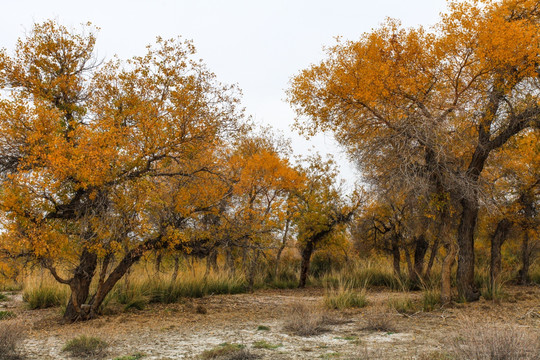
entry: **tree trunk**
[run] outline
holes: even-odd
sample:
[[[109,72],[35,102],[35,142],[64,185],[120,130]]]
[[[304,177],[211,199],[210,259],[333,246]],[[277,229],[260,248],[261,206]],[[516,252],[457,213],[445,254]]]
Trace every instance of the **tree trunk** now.
[[[452,267],[455,261],[456,255],[458,250],[456,245],[452,239],[448,239],[444,242],[444,246],[446,253],[442,263],[441,274],[441,300],[442,304],[447,304],[452,300],[451,283],[451,275]]]
[[[491,288],[493,289],[500,273],[501,269],[501,248],[507,236],[511,226],[511,222],[505,218],[498,222],[496,229],[491,239],[491,248],[490,271],[490,278]]]
[[[413,278],[413,283],[418,287],[422,281],[422,276],[424,268],[424,261],[427,250],[429,245],[426,240],[424,235],[420,235],[420,236],[416,238],[415,245],[414,259]]]
[[[309,270],[311,256],[313,252],[314,248],[314,245],[312,241],[308,241],[305,246],[302,250],[301,257],[302,255],[301,269],[299,285],[299,288],[304,288],[306,284],[307,280],[307,277]]]
[[[434,261],[438,253],[440,244],[440,236],[441,236],[440,232],[439,232],[432,246],[428,263],[426,270],[424,274],[424,278],[429,279],[433,265],[434,265]]]
[[[177,278],[179,272],[180,258],[180,257],[177,253],[174,257],[174,266],[172,275],[171,282],[175,282]]]
[[[518,274],[518,284],[522,285],[526,285],[530,280],[529,274],[530,262],[529,234],[528,229],[525,229],[523,236],[521,251],[521,258],[522,266]]]
[[[414,268],[411,257],[410,251],[406,246],[404,250],[405,256],[409,278],[412,280],[414,276]]]
[[[464,199],[461,201],[462,205],[462,212],[457,237],[459,249],[457,276],[458,296],[466,301],[476,301],[480,298],[480,293],[476,287],[474,281],[474,267],[475,263],[474,244],[474,235],[478,214],[478,200]]]
[[[236,271],[234,258],[231,250],[230,247],[227,247],[225,251],[226,251],[225,256],[226,254],[226,262],[228,270],[230,273],[230,274],[234,275]]]
[[[391,244],[391,248],[393,260],[393,266],[394,274],[399,277],[401,276],[401,267],[400,269],[401,256],[400,249],[396,237],[393,237],[392,240]]]
[[[89,295],[90,285],[94,275],[97,265],[97,255],[85,249],[84,249],[81,255],[79,264],[75,270],[72,278],[69,284],[71,291],[71,296],[63,316],[65,321],[73,322],[81,319],[81,308],[85,303]]]
[[[160,277],[162,260],[163,259],[163,255],[161,251],[158,251],[156,255],[155,264],[155,273],[158,278]]]
[[[282,238],[282,241],[279,248],[277,252],[275,263],[274,274],[274,279],[277,279],[279,269],[279,265],[282,253],[286,246],[288,233],[290,225],[291,220],[287,219],[284,234]]]
[[[254,253],[251,260],[248,277],[248,288],[251,293],[253,291],[256,272],[258,260],[260,255],[260,250],[253,250]]]

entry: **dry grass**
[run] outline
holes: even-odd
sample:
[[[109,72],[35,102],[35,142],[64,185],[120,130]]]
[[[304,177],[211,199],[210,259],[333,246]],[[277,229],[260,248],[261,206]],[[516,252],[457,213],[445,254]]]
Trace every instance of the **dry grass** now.
[[[327,288],[324,299],[324,303],[327,308],[341,310],[349,308],[359,308],[367,306],[366,292],[365,288],[355,289],[350,282],[343,280],[338,282],[338,285]]]
[[[224,343],[210,350],[207,350],[200,355],[200,358],[206,360],[248,360],[257,359],[260,357],[252,353],[241,344],[236,344]]]
[[[95,337],[85,336],[87,335],[82,335],[71,340],[66,343],[62,350],[68,353],[72,356],[82,358],[90,358],[95,359],[104,356],[108,345],[104,340]]]
[[[366,315],[366,321],[365,325],[362,330],[374,331],[387,332],[396,332],[396,327],[393,319],[391,314],[387,312],[377,312],[379,313],[374,313]]]
[[[69,287],[68,287],[57,282],[49,275],[44,276],[40,275],[28,277],[24,282],[23,287],[23,300],[28,303],[29,309],[39,309],[59,306],[66,305],[68,301],[70,293]]]
[[[419,311],[419,305],[409,298],[403,298],[396,298],[389,300],[388,305],[391,309],[392,308],[401,314],[413,314]]]
[[[480,326],[472,324],[465,326],[464,329],[452,344],[453,351],[457,360],[540,360],[540,338],[537,334],[533,335],[514,325],[503,325]]]
[[[286,321],[284,325],[284,330],[292,334],[300,336],[312,336],[321,334],[330,331],[329,326],[343,324],[351,321],[340,316],[336,316],[312,305],[311,306],[303,304],[293,304],[288,313]]]
[[[20,346],[25,337],[25,331],[24,327],[21,322],[13,321],[3,321],[0,327],[0,360],[13,360],[22,358],[19,352]]]

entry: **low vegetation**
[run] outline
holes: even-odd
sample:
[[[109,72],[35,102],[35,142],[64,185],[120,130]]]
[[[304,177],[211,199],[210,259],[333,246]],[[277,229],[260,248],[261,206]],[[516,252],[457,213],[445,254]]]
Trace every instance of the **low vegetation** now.
[[[271,344],[264,340],[259,340],[261,341],[256,341],[253,343],[253,347],[259,349],[266,349],[271,350],[279,348],[283,346],[283,344]]]
[[[15,313],[11,312],[13,311],[4,310],[0,310],[0,320],[2,320],[11,319],[16,317]]]
[[[22,343],[25,339],[26,332],[23,326],[20,322],[14,321],[8,321],[0,323],[0,360],[11,360],[22,359],[20,351],[20,347]]]
[[[108,346],[107,342],[99,338],[91,336],[82,335],[68,341],[64,346],[62,350],[68,353],[73,357],[86,358],[98,358],[105,355]]]
[[[334,325],[337,323],[343,323],[343,320],[324,312],[319,308],[312,305],[300,304],[295,304],[290,309],[287,314],[286,320],[284,324],[284,330],[292,334],[300,336],[310,336],[322,334],[330,330],[329,326]]]
[[[516,325],[493,324],[486,326],[479,326],[471,323],[463,329],[453,342],[452,347],[457,360],[463,360],[536,360],[540,359],[540,338],[538,334],[532,335]]]
[[[398,298],[394,298],[390,300],[389,299],[388,306],[391,308],[397,311],[398,313],[403,314],[409,314],[409,315],[417,312],[421,310],[418,304],[416,303],[411,299],[407,297],[400,297]]]
[[[396,332],[396,327],[391,314],[387,312],[377,312],[366,315],[365,320],[365,324],[362,328],[362,330],[381,332]]]
[[[56,282],[49,276],[43,276],[38,276],[27,278],[23,286],[23,299],[28,305],[29,309],[42,309],[46,308],[66,305],[69,297],[69,288]]]
[[[239,344],[224,343],[212,349],[204,351],[199,357],[204,360],[209,360],[213,359],[218,360],[245,360],[258,359],[259,357],[248,350],[245,345]]]

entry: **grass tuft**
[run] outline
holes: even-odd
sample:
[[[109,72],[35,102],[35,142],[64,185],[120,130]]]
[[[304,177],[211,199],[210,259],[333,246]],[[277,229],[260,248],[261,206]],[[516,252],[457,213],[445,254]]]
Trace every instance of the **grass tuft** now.
[[[146,355],[138,352],[132,355],[128,355],[114,358],[114,360],[139,360],[145,357]]]
[[[253,347],[259,349],[267,349],[271,350],[279,348],[283,346],[283,344],[271,344],[264,340],[260,340],[253,343]]]
[[[23,299],[28,305],[29,309],[42,309],[52,307],[63,306],[67,304],[69,297],[69,288],[50,279],[43,279],[31,278],[24,284],[23,291]]]
[[[419,311],[419,309],[418,305],[408,298],[394,298],[396,299],[391,299],[388,303],[389,307],[395,309],[398,313],[403,314],[413,314]]]
[[[540,339],[537,334],[533,335],[518,327],[507,325],[476,326],[473,323],[465,328],[455,340],[452,345],[456,360],[540,360]]]
[[[291,307],[287,319],[284,325],[284,330],[295,335],[304,336],[311,336],[320,334],[328,331],[328,318],[319,310],[303,304],[296,304]]]
[[[212,349],[204,351],[200,356],[201,359],[208,360],[212,359],[227,360],[246,360],[257,359],[260,357],[252,353],[241,344],[236,344],[224,343]]]
[[[98,357],[104,354],[108,346],[107,342],[96,337],[92,337],[84,335],[82,335],[67,342],[63,348],[62,351],[70,353],[71,356],[82,358],[93,358]]]
[[[396,328],[391,314],[387,312],[382,312],[380,313],[376,313],[370,314],[366,316],[366,323],[362,330],[382,332],[395,332]]]
[[[422,298],[422,310],[425,312],[429,312],[437,309],[440,308],[441,304],[441,294],[439,290],[433,289],[427,289],[423,291]]]
[[[16,317],[15,313],[14,313],[11,311],[0,311],[0,320],[4,320],[11,319]]]
[[[22,358],[19,352],[19,348],[21,344],[25,338],[25,333],[24,328],[21,323],[12,321],[8,321],[3,323],[0,327],[0,360],[14,360]]]

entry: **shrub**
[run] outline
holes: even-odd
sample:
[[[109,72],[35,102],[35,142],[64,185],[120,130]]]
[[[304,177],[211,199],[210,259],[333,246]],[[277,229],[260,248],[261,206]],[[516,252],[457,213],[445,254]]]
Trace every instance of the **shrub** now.
[[[262,325],[259,325],[257,329],[259,331],[269,331],[270,329],[270,327]]]
[[[540,359],[540,340],[537,335],[532,335],[517,327],[506,325],[495,325],[479,327],[472,324],[464,329],[452,344],[452,348],[458,360],[536,360]]]
[[[308,336],[317,335],[328,331],[327,325],[328,325],[323,313],[318,310],[303,304],[296,304],[291,307],[283,329],[298,336]]]
[[[9,321],[1,323],[3,324],[0,327],[0,360],[12,360],[18,359],[21,357],[19,353],[19,347],[25,336],[25,332],[23,326],[18,322]]]
[[[386,312],[377,313],[366,315],[366,325],[361,329],[371,331],[391,332],[395,332],[396,330],[392,317],[392,315]]]
[[[85,358],[96,357],[100,356],[104,354],[108,346],[107,342],[96,337],[91,337],[84,335],[82,335],[69,341],[65,345],[62,350],[66,352],[70,353],[71,356]]]
[[[0,320],[12,319],[13,318],[17,316],[11,311],[0,311]]]
[[[0,293],[0,303],[1,301],[5,301],[7,300],[7,296],[4,294]]]

